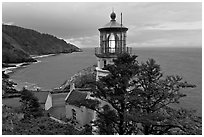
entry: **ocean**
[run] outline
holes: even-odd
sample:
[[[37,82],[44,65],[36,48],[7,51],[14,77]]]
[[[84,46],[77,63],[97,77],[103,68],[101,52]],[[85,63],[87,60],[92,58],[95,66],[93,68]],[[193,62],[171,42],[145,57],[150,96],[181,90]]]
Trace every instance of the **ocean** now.
[[[158,64],[160,64],[162,71],[164,75],[178,75],[182,76],[184,80],[188,81],[188,82],[196,85],[196,88],[190,89],[186,89],[181,92],[187,93],[187,97],[183,98],[178,106],[181,106],[185,108],[193,109],[197,110],[197,112],[200,116],[202,113],[202,48],[134,48],[133,53],[138,56],[137,58],[139,62],[145,62],[149,58],[155,59]],[[80,52],[68,54],[60,54],[55,56],[51,56],[38,59],[40,63],[34,63],[30,65],[23,67],[15,69],[13,73],[10,73],[10,78],[18,84],[16,88],[21,89],[24,85],[31,89],[38,87],[44,90],[54,89],[60,86],[64,81],[68,79],[72,76],[79,71],[92,65],[96,64],[96,58],[94,54],[94,48],[87,48]]]

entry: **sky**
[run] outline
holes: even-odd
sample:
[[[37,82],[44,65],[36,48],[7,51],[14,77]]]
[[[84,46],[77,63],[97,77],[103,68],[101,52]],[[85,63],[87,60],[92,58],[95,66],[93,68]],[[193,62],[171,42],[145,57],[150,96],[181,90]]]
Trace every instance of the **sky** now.
[[[202,47],[202,3],[196,2],[167,2],[163,3],[155,2],[128,2],[130,3],[122,2],[123,3],[115,2],[102,2],[104,3],[96,2],[97,3],[89,2],[82,3],[80,2],[75,3],[67,2],[38,2],[40,3],[32,2],[2,2],[2,22],[5,24],[21,26],[21,27],[33,29],[42,33],[48,33],[57,37],[62,38],[67,42],[72,43],[81,48],[88,47],[99,47],[99,33],[98,29],[106,24],[110,21],[110,14],[114,8],[116,15],[116,20],[120,23],[120,13],[123,12],[123,25],[129,28],[127,35],[127,46],[136,47]]]

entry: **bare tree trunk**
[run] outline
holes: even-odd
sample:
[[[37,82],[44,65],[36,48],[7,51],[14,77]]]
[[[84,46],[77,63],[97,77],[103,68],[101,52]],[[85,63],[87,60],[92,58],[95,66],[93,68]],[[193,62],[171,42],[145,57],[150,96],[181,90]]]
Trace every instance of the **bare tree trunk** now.
[[[145,125],[144,128],[144,135],[149,135],[149,126]]]

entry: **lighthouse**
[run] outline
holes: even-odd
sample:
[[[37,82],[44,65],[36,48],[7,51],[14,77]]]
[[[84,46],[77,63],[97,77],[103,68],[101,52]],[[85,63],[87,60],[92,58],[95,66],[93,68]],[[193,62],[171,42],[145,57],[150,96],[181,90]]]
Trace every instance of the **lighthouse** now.
[[[126,53],[131,54],[132,50],[132,48],[130,47],[126,47],[126,34],[128,30],[128,28],[122,25],[122,12],[121,15],[121,19],[119,24],[116,20],[116,15],[113,10],[113,12],[110,15],[110,22],[105,25],[105,26],[98,29],[100,34],[100,42],[99,47],[95,48],[95,54],[97,58],[97,63],[96,72],[97,72],[96,76],[96,80],[99,80],[100,77],[106,76],[109,72],[109,71],[104,69],[105,66],[109,64],[113,64],[113,59],[117,58],[120,55],[124,53]]]

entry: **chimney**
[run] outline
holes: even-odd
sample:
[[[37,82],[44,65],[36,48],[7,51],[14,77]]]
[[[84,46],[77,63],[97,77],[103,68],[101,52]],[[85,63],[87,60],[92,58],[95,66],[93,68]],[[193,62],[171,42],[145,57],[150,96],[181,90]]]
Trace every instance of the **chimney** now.
[[[75,83],[71,83],[70,86],[70,92],[74,90],[75,88]]]
[[[71,76],[70,85],[70,92],[74,90],[75,88],[74,78],[72,77]]]

